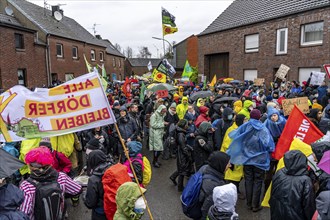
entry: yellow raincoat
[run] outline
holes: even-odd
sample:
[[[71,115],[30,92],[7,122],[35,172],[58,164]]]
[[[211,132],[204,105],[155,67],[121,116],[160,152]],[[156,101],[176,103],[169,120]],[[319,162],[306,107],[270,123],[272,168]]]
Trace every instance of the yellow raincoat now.
[[[238,114],[242,109],[242,101],[240,100],[238,100],[234,102],[233,107],[234,112]]]
[[[187,97],[183,97],[181,103],[182,104],[177,105],[176,110],[176,112],[180,120],[184,118],[184,116],[186,113],[188,109],[188,98]],[[183,101],[186,100],[187,102],[186,104],[183,104]]]
[[[305,143],[299,139],[298,138],[294,138],[294,139],[291,143],[289,150],[298,150],[302,152],[306,157],[309,157],[313,152],[311,146]],[[272,183],[271,183],[266,193],[261,205],[265,207],[271,207],[269,206],[269,202],[271,195],[271,191]],[[283,157],[279,160],[279,162],[277,166],[276,172],[281,169],[285,167]]]
[[[239,182],[243,176],[243,166],[241,165],[234,165],[234,167],[233,169],[229,168],[226,172],[225,175],[225,180],[229,180]],[[232,141],[228,134],[232,131],[237,129],[238,127],[235,122],[234,122],[232,126],[228,128],[224,136],[223,142],[221,147],[220,151],[225,152],[229,149],[228,148]]]
[[[73,133],[68,134],[54,137],[51,137],[50,140],[53,149],[64,154],[65,156],[69,158],[73,151],[74,147],[74,142],[75,142]]]
[[[39,144],[41,140],[41,138],[38,138],[34,139],[27,139],[22,141],[21,144],[19,159],[24,162],[25,162],[25,157],[28,152],[33,149],[39,147]],[[23,175],[27,173],[30,173],[30,171],[27,165],[24,165],[24,166],[20,168],[20,172],[22,176]]]

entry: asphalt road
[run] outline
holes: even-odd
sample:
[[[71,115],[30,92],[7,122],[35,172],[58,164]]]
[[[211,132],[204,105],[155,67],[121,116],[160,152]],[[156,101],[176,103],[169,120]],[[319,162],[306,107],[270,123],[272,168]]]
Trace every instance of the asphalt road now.
[[[161,168],[152,168],[152,180],[150,184],[147,188],[146,197],[154,220],[184,220],[189,219],[183,214],[180,201],[180,194],[172,183],[169,179],[169,177],[176,168],[176,160],[172,159],[166,161],[161,161],[162,165]],[[245,200],[238,200],[236,211],[239,215],[239,220],[269,220],[270,213],[268,207],[256,213],[251,212],[253,211],[248,210],[245,204]],[[81,200],[78,207],[72,207],[69,203],[68,212],[69,215],[68,220],[80,220],[91,219],[91,211],[86,208]],[[151,219],[146,211],[143,219],[147,220]],[[151,163],[152,158],[149,152],[145,152]],[[242,181],[240,188],[244,192],[244,185]]]

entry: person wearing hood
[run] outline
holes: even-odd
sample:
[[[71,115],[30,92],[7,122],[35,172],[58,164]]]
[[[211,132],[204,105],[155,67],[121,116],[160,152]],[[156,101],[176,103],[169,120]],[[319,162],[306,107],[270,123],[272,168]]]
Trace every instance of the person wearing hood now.
[[[214,128],[212,127],[211,123],[207,122],[202,122],[199,128],[198,129],[196,139],[195,137],[194,150],[193,154],[196,170],[199,170],[202,166],[206,164],[209,156],[213,151],[214,148],[213,137]]]
[[[125,106],[122,106],[120,109],[120,117],[117,122],[119,130],[121,134],[121,136],[125,143],[127,143],[131,141],[135,141],[137,137],[138,131],[137,127],[133,119],[127,114],[127,110]],[[118,150],[121,157],[121,162],[123,162],[125,160],[125,156],[123,148],[120,141],[119,142]]]
[[[173,136],[173,132],[175,131],[175,127],[179,120],[176,110],[176,104],[174,101],[169,108],[164,118],[164,121],[168,123],[166,127],[165,140],[164,147],[164,151],[162,157],[162,159],[168,160],[170,158],[175,158],[176,151],[173,142],[174,141]],[[169,140],[172,139],[173,139],[173,141]]]
[[[127,146],[128,150],[130,159],[134,170],[138,180],[140,186],[144,186],[142,185],[143,179],[143,172],[144,168],[143,159],[141,152],[142,148],[142,144],[140,142],[134,141],[132,141],[127,144]],[[135,182],[136,182],[133,172],[130,166],[130,164],[128,160],[127,159],[124,163],[125,166],[127,166],[128,174],[134,183]]]
[[[241,111],[237,114],[241,114],[246,115],[244,116],[248,119],[250,119],[250,113],[253,109],[253,102],[250,100],[245,100],[243,103],[243,107]]]
[[[227,169],[230,168],[230,157],[225,153],[218,151],[211,153],[208,159],[208,165],[203,166],[199,171],[203,176],[202,184],[199,196],[199,201],[202,205],[201,206],[201,211],[202,215],[201,220],[205,220],[207,218],[208,212],[210,208],[213,204],[213,190],[215,187],[225,185],[226,183],[224,179],[224,176]]]
[[[238,100],[234,102],[233,107],[234,112],[237,114],[242,110],[242,101],[240,100]]]
[[[200,116],[200,108],[201,106],[205,106],[205,102],[203,98],[198,98],[194,105],[194,109],[198,116],[199,114]]]
[[[201,123],[205,121],[208,122],[211,120],[209,116],[209,108],[208,108],[204,106],[200,106],[199,109],[200,114],[199,115],[196,120],[195,123],[196,128],[200,128],[198,127],[202,124]]]
[[[157,110],[153,113],[150,119],[150,124],[149,145],[149,150],[154,152],[153,153],[153,165],[155,168],[159,168],[161,164],[159,163],[158,159],[162,151],[164,150],[163,145],[163,139],[165,127],[168,125],[168,122],[163,121],[167,111],[167,110],[165,105],[160,105]]]
[[[276,108],[270,107],[267,110],[267,118],[264,123],[264,124],[269,131],[271,135],[273,138],[275,147],[281,135],[286,123],[286,120],[280,113]],[[272,158],[271,157],[270,168],[266,173],[265,182],[265,190],[266,192],[271,182],[273,176],[276,170],[278,161],[276,159]]]
[[[188,127],[188,121],[184,119],[183,119],[178,122],[178,123],[176,127],[176,142],[178,150],[177,155],[177,169],[170,177],[175,186],[176,184],[176,179],[178,176],[178,190],[179,192],[183,191],[184,185],[183,181],[185,176],[189,177],[190,175],[192,163],[192,146],[187,145],[186,140],[186,131]]]
[[[185,115],[184,119],[188,121],[188,127],[186,131],[186,137],[187,145],[192,146],[193,148],[194,144],[195,138],[197,130],[195,125],[194,122],[194,116],[188,112]]]
[[[139,111],[139,107],[138,104],[131,104],[129,109],[129,113],[128,113],[131,118],[132,118],[136,125],[137,131],[138,129],[137,134],[137,139],[138,141],[142,141],[142,124]]]
[[[317,128],[319,128],[319,124],[321,120],[322,116],[322,110],[318,109],[319,108],[314,108],[313,110],[313,107],[310,111],[310,114],[309,112],[308,117],[313,123]]]
[[[179,119],[183,119],[188,109],[188,97],[184,96],[182,99],[180,104],[176,106],[176,111]]]
[[[119,101],[117,100],[115,100],[112,106],[112,110],[114,114],[116,119],[118,119],[120,116],[120,110],[119,110],[121,106],[120,105]]]
[[[269,170],[270,162],[270,153],[273,152],[275,147],[273,139],[269,131],[261,121],[259,121],[261,114],[260,110],[255,109],[250,112],[250,120],[241,126],[236,130],[229,133],[229,137],[233,139],[226,153],[231,156],[231,163],[237,165],[244,165],[243,172],[244,170],[246,196],[248,208],[255,212],[259,212],[262,208],[260,205],[260,198],[265,171]]]
[[[106,216],[104,212],[103,202],[104,190],[103,191],[102,177],[105,172],[111,165],[108,161],[107,163],[106,155],[103,151],[99,150],[93,150],[89,155],[89,160],[88,162],[91,169],[91,175],[88,180],[87,189],[85,198],[84,202],[87,208],[92,209],[92,218],[90,219],[97,220],[106,220]]]
[[[313,220],[325,220],[330,219],[330,190],[326,190],[328,191],[324,191],[319,194],[316,199],[316,211],[312,219]]]
[[[306,156],[301,151],[295,150],[285,152],[284,159],[285,167],[276,172],[273,178],[271,193],[271,197],[269,202],[272,220],[282,219],[291,220],[304,220],[311,219],[316,209],[315,204],[315,196],[312,181],[308,175],[308,165]]]
[[[234,112],[233,111],[230,107],[227,107],[223,110],[222,117],[223,118],[215,120],[212,124],[213,127],[215,127],[215,131],[213,134],[213,138],[215,146],[215,150],[218,151],[220,150],[225,134],[227,130],[233,123]]]
[[[231,183],[224,185],[215,187],[213,190],[213,201],[214,205],[211,206],[208,213],[208,220],[238,220],[238,215],[235,211],[235,208],[237,200],[237,190],[235,185]]]
[[[243,177],[243,166],[241,165],[232,165],[231,168],[226,171],[225,176],[225,180],[226,180],[232,183],[236,186],[238,194],[240,199],[245,199],[245,195],[244,194],[240,192],[239,187],[240,182]],[[220,151],[222,152],[226,152],[232,141],[232,140],[229,136],[230,132],[237,129],[247,121],[245,115],[241,114],[239,114],[235,116],[234,122],[231,127],[228,128],[225,134],[221,147]]]
[[[24,199],[24,193],[18,187],[11,183],[7,182],[6,178],[1,178],[0,181],[0,219],[5,220],[29,220],[29,217],[23,212],[19,210],[19,206],[23,203]]]

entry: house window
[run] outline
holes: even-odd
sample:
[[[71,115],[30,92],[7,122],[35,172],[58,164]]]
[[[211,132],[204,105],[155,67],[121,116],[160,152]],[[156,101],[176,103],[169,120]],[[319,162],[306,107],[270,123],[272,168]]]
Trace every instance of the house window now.
[[[91,50],[91,60],[94,61],[95,61],[95,50]]]
[[[15,48],[18,49],[24,49],[24,38],[22,34],[15,33]]]
[[[17,74],[18,72],[18,85],[26,86],[26,73],[25,69],[18,69]]]
[[[254,81],[254,79],[258,78],[258,74],[257,70],[244,70],[244,80]]]
[[[306,24],[301,26],[301,45],[309,45],[322,44],[323,40],[323,22],[316,22],[318,23],[314,23]]]
[[[299,82],[302,83],[303,81],[307,81],[310,76],[311,72],[313,71],[317,72],[321,72],[321,68],[313,67],[309,68],[299,68]]]
[[[65,80],[66,82],[70,80],[74,79],[74,74],[72,73],[65,73]]]
[[[277,29],[277,37],[276,50],[276,54],[285,54],[287,53],[287,49],[288,33],[288,28]]]
[[[258,52],[259,48],[259,34],[252,34],[254,35],[249,35],[245,36],[245,52],[248,53],[254,52]]]
[[[99,53],[100,57],[100,61],[104,61],[104,53],[102,52]]]
[[[119,57],[118,62],[118,66],[121,67],[121,59]]]
[[[74,59],[78,59],[78,47],[74,46],[73,48],[72,46],[72,58]]]
[[[57,57],[63,57],[63,45],[61,44],[56,44],[56,53]]]
[[[113,67],[116,67],[116,61],[114,57],[113,60]]]

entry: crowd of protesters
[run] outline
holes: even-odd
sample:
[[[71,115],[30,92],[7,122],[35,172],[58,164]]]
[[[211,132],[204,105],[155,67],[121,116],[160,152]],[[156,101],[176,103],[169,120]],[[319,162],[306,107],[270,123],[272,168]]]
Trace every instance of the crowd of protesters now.
[[[83,189],[73,178],[85,172],[89,177],[83,200],[86,206],[92,210],[92,219],[107,219],[103,200],[105,192],[102,177],[108,169],[118,162],[126,164],[129,176],[134,183],[124,183],[117,191],[117,211],[114,219],[140,219],[146,207],[138,189],[139,185],[143,188],[143,170],[146,166],[141,154],[143,148],[152,151],[151,165],[155,169],[162,169],[161,160],[176,160],[176,169],[169,178],[180,192],[184,190],[187,179],[197,171],[215,178],[203,179],[199,200],[201,207],[202,219],[239,219],[235,209],[237,198],[246,200],[247,208],[255,213],[262,209],[261,202],[264,195],[263,188],[268,189],[272,180],[271,198],[269,202],[272,219],[313,219],[330,219],[330,174],[322,171],[316,175],[308,167],[307,158],[300,150],[288,151],[284,156],[284,168],[275,173],[278,161],[271,156],[281,135],[287,120],[283,113],[282,103],[285,98],[308,97],[310,112],[307,116],[325,136],[330,129],[330,91],[325,82],[319,86],[311,85],[308,80],[300,85],[297,81],[272,83],[268,88],[265,84],[257,87],[252,81],[245,81],[225,84],[221,81],[212,87],[202,84],[185,86],[182,98],[174,91],[170,91],[168,97],[162,98],[148,91],[141,100],[141,87],[133,84],[131,92],[128,96],[121,91],[120,84],[109,84],[107,90],[108,100],[117,122],[118,130],[112,125],[97,127],[93,129],[50,138],[25,140],[21,142],[3,143],[3,149],[28,164],[8,178],[1,180],[0,197],[9,199],[0,199],[0,216],[10,216],[6,219],[40,219],[40,213],[35,211],[41,204],[36,199],[40,195],[38,183],[51,184],[53,189],[59,190],[59,194],[72,200],[72,205],[76,206]],[[315,161],[319,162],[325,152],[330,150],[329,142],[322,141],[312,148],[315,154]],[[129,156],[138,179],[132,175],[123,143],[128,147]],[[195,93],[211,90],[211,94],[192,99]],[[66,208],[68,204],[63,201],[60,216],[67,216]],[[244,189],[240,188],[240,183],[244,177]],[[18,195],[11,200],[7,195]]]

